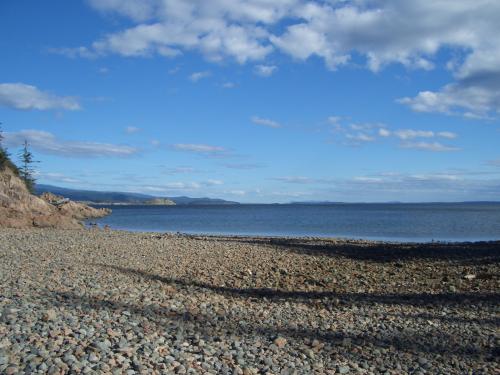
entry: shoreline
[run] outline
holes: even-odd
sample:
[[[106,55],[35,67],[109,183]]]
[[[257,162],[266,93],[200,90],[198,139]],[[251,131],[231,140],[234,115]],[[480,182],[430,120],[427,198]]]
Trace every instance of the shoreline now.
[[[86,230],[105,230],[114,231],[122,233],[136,233],[166,235],[173,235],[191,237],[222,238],[247,238],[276,240],[285,239],[289,240],[293,239],[313,241],[338,241],[349,242],[372,243],[399,245],[409,244],[416,245],[443,244],[467,244],[498,243],[500,246],[500,237],[493,239],[475,239],[471,240],[459,239],[436,239],[426,240],[420,239],[411,240],[367,237],[366,238],[353,236],[354,237],[344,236],[298,235],[279,235],[257,234],[239,234],[212,232],[190,232],[159,230],[147,230],[126,228],[124,229],[110,227],[105,229],[103,225],[99,226],[99,222],[96,222],[97,227],[93,227],[88,224],[86,219],[84,223]]]
[[[220,236],[201,236],[181,234],[95,230],[0,229],[0,372],[88,373],[271,374],[373,374],[440,373],[459,374],[472,370],[479,373],[495,373],[498,369],[500,282],[500,242],[411,244],[332,239]]]

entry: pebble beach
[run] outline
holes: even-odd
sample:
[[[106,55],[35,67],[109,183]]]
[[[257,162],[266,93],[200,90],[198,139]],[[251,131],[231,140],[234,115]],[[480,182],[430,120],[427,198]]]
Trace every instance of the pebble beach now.
[[[385,374],[500,374],[500,242],[407,244],[335,239],[196,236],[178,234],[136,233],[98,230],[0,229],[0,374]]]

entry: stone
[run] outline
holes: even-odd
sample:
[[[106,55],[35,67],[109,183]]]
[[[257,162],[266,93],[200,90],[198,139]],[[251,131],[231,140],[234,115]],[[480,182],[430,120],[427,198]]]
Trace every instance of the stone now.
[[[57,312],[55,310],[51,309],[47,310],[43,313],[42,320],[47,322],[48,321],[52,321],[56,320],[57,316]]]
[[[274,344],[279,348],[284,348],[287,343],[287,341],[286,339],[282,337],[279,337],[274,340]]]
[[[350,367],[348,366],[337,366],[337,372],[340,374],[346,374],[350,372]]]

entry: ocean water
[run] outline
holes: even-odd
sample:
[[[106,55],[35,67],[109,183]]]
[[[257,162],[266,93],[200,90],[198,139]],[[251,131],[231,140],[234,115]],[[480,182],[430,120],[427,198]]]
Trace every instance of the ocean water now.
[[[421,204],[290,204],[286,205],[182,206],[112,206],[113,214],[97,221],[100,226],[108,225],[114,229],[134,231],[177,232],[196,234],[249,235],[272,236],[305,236],[355,238],[397,241],[465,241],[500,240],[500,203],[443,203]]]

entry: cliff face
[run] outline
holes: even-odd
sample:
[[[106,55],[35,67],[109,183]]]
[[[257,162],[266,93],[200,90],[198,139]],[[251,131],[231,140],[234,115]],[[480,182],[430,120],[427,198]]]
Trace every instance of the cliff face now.
[[[111,210],[106,208],[101,208],[97,209],[92,207],[85,204],[80,203],[68,200],[61,196],[56,195],[51,193],[43,193],[40,198],[46,202],[56,207],[59,212],[67,216],[73,217],[78,220],[83,220],[91,218],[100,218],[106,216],[111,213]]]
[[[0,227],[22,228],[37,227],[48,227],[66,229],[75,229],[83,227],[79,220],[94,217],[102,217],[110,212],[107,210],[97,210],[93,208],[73,202],[69,201],[57,206],[48,201],[30,194],[22,180],[12,172],[10,168],[6,167],[0,171]]]

